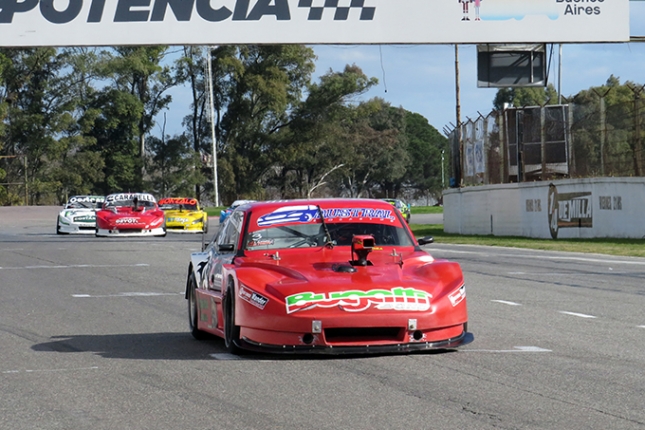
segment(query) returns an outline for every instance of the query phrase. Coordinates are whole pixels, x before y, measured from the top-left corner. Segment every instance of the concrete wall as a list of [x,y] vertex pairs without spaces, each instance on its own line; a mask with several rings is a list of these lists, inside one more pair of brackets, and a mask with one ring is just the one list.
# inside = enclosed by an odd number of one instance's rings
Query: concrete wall
[[504,184],[468,187],[444,190],[444,231],[448,233],[505,236],[519,236],[539,238],[588,238],[603,237],[626,238],[645,238],[645,178],[588,178],[514,184]]

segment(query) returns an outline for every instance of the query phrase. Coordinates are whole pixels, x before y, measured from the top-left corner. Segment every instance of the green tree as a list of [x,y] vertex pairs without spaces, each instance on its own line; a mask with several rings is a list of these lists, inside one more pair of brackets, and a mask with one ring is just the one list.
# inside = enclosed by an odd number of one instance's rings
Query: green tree
[[336,187],[342,195],[347,195],[353,197],[376,197],[384,195],[388,192],[395,193],[396,186],[404,175],[408,159],[405,136],[401,132],[403,125],[403,111],[395,109],[391,110],[390,105],[379,98],[375,98],[347,108],[344,123],[343,150],[347,155],[345,165],[335,173]]
[[[0,156],[5,155],[4,149],[6,145],[5,122],[7,119],[9,105],[7,100],[7,96],[5,80],[5,71],[11,67],[11,60],[0,50]],[[0,205],[4,205],[10,203],[9,192],[3,185],[0,185]],[[5,181],[8,173],[2,167],[2,163],[0,163],[0,183]]]
[[84,124],[85,136],[96,141],[96,147],[100,152],[105,164],[103,180],[96,184],[97,190],[104,194],[120,191],[135,191],[143,189],[143,180],[141,173],[143,161],[140,157],[138,135],[141,116],[143,111],[141,102],[136,96],[107,87],[95,94],[85,107],[85,112],[80,121]]
[[[113,89],[133,96],[138,100],[141,110],[138,120],[136,131],[136,136],[139,143],[139,155],[144,161],[147,155],[145,145],[146,137],[151,131],[155,124],[154,119],[158,113],[168,106],[172,99],[166,92],[178,83],[179,77],[172,70],[171,66],[161,64],[168,52],[168,48],[164,46],[127,46],[123,47],[115,47],[111,60],[107,64],[106,72],[113,81]],[[140,166],[144,167],[145,163]]]
[[352,98],[365,92],[378,82],[375,78],[368,78],[356,65],[348,66],[341,72],[329,71],[320,78],[318,83],[311,83],[307,91],[307,97],[293,114],[288,128],[284,129],[280,135],[281,139],[275,146],[277,163],[275,176],[270,184],[279,187],[281,197],[310,197],[314,191],[320,193],[328,192],[328,186],[333,178],[332,174],[342,167],[353,155],[346,144],[347,134],[342,124],[353,109],[349,104]]
[[301,45],[252,45],[236,47],[235,63],[230,57],[227,79],[231,82],[228,88],[226,112],[221,123],[222,131],[221,140],[223,156],[223,164],[229,164],[225,170],[230,170],[233,176],[232,188],[225,190],[223,201],[229,202],[239,197],[260,195],[264,192],[260,181],[274,167],[277,161],[274,149],[280,139],[279,132],[290,124],[291,119],[289,114],[299,106],[303,92],[307,87],[314,68],[312,49]]
[[192,150],[189,138],[184,134],[167,140],[154,137],[148,138],[147,146],[153,154],[150,172],[151,190],[161,197],[180,196],[191,196],[195,185],[205,181],[199,169],[194,168],[201,164],[200,154]]
[[406,169],[406,174],[404,178],[404,183],[415,191],[413,196],[418,197],[424,196],[440,200],[445,181],[442,177],[442,157],[447,160],[449,152],[449,143],[447,138],[439,133],[434,127],[429,124],[427,119],[419,114],[406,111],[404,133],[407,138],[407,150],[410,161]]
[[[176,61],[177,76],[180,82],[188,83],[191,94],[191,112],[184,117],[183,124],[191,137],[193,150],[209,160],[207,164],[200,162],[194,167],[201,170],[202,175],[205,179],[204,183],[195,185],[195,195],[199,200],[203,191],[209,192],[213,190],[212,168],[213,146],[213,136],[211,125],[209,90],[210,81],[206,72],[207,66],[204,49],[197,47],[184,47],[183,56]],[[243,69],[243,65],[236,56],[237,46],[223,45],[211,50],[211,64],[213,103],[214,131],[216,142],[221,142],[222,134],[221,120],[232,92],[232,77],[240,74]],[[216,153],[218,163],[218,181],[221,188],[229,190],[235,188],[231,166]]]
[[[3,73],[3,79],[6,107],[4,141],[8,143],[3,150],[7,155],[27,156],[27,176],[29,180],[30,203],[53,203],[52,198],[61,187],[61,183],[56,177],[56,171],[60,166],[60,154],[64,152],[65,142],[61,143],[60,136],[68,132],[72,122],[71,117],[75,107],[74,91],[70,91],[68,66],[69,62],[69,52],[57,50],[53,48],[35,48],[31,49],[6,49],[1,51],[7,60]],[[17,171],[9,172],[12,178],[25,178],[25,173],[20,164]]]
[[498,91],[493,101],[493,105],[495,109],[501,111],[506,103],[514,107],[540,106],[558,104],[558,92],[552,84],[549,84],[545,87],[523,87],[501,88]]
[[[643,86],[630,81],[621,84],[619,78],[611,75],[603,86],[595,87],[581,91],[573,97],[574,119],[572,126],[574,149],[576,160],[576,175],[585,176],[615,175],[620,176],[639,176],[643,174],[642,148],[643,132],[636,133],[637,126],[635,121],[639,121],[640,99],[643,92]],[[606,127],[601,124],[600,99],[604,99]],[[602,132],[606,138],[605,145],[601,147]]]

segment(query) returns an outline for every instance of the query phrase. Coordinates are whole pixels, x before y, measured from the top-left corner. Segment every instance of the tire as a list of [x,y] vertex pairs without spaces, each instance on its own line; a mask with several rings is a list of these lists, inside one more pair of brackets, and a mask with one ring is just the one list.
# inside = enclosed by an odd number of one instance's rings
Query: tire
[[56,230],[56,234],[60,235],[61,234],[63,233],[60,230],[60,217],[58,217],[57,220]]
[[193,273],[191,273],[188,279],[188,292],[187,296],[188,306],[188,313],[189,329],[193,337],[198,340],[204,340],[210,337],[207,333],[198,329],[199,310],[198,310],[196,294],[195,290],[196,288],[196,283],[195,278]]
[[206,234],[208,233],[208,219],[206,216],[203,220],[203,233]]
[[240,327],[235,324],[235,299],[234,286],[232,280],[229,280],[229,283],[226,296],[224,300],[224,319],[225,347],[231,354],[240,355],[244,352],[239,346],[240,336]]

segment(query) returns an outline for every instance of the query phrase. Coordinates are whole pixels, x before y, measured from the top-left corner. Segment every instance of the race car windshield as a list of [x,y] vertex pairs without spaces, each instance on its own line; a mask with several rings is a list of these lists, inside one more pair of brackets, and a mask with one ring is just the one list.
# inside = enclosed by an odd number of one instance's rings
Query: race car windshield
[[174,204],[163,204],[160,208],[163,210],[180,210],[193,211],[197,211],[197,205],[195,204],[176,204],[172,203]]
[[[106,203],[106,207],[133,207],[134,205],[133,200],[114,200]],[[137,204],[139,208],[155,208],[155,203],[150,201],[146,201],[138,200]]]
[[[312,247],[319,247],[325,245],[326,234],[321,223],[307,223],[285,226],[276,226],[248,233],[245,239],[245,249],[250,251],[291,248]],[[334,246],[351,246],[353,235],[371,235],[375,238],[375,246],[415,246],[403,228],[388,224],[368,223],[344,223],[326,223]]]
[[67,204],[67,208],[74,209],[93,209],[98,207],[102,202],[79,201],[75,201]]
[[70,198],[65,207],[65,208],[70,209],[95,209],[101,206],[104,201],[104,197],[92,196],[76,196]]

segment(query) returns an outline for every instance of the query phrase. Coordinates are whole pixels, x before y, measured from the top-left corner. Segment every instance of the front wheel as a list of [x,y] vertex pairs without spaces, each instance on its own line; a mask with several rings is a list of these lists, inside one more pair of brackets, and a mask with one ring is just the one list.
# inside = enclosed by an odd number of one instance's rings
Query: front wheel
[[225,302],[224,308],[225,312],[224,319],[225,344],[226,348],[230,353],[238,355],[242,353],[241,347],[239,349],[240,333],[240,327],[235,324],[235,301],[234,286],[232,281],[229,281],[229,284],[224,302]]
[[196,282],[195,277],[193,273],[191,273],[188,280],[188,309],[189,327],[191,334],[195,339],[199,340],[203,340],[209,338],[208,333],[202,331],[198,329],[199,310],[198,307],[196,293]]

